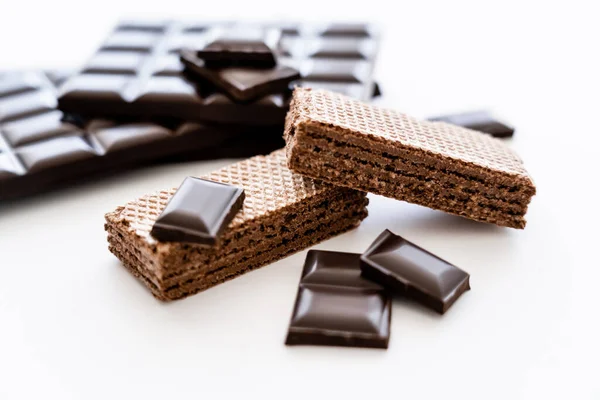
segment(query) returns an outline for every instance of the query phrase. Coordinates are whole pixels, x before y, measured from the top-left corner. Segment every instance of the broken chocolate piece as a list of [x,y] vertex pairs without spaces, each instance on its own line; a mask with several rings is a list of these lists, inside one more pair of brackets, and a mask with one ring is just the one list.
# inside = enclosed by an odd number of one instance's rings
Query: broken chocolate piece
[[390,334],[391,300],[380,285],[361,277],[359,254],[328,251],[311,250],[307,254],[296,301],[286,341],[286,345],[329,345],[359,347],[388,348]]
[[434,122],[444,122],[470,129],[486,133],[498,138],[509,138],[513,136],[514,132],[514,128],[496,119],[487,111],[476,111],[430,118],[427,120]]
[[242,207],[244,199],[244,190],[230,185],[191,177],[187,177],[171,199],[162,213],[155,222],[151,232],[152,236],[162,241],[169,242],[187,242],[208,245],[214,245],[223,231]]
[[389,231],[385,230],[360,258],[363,276],[382,285],[393,292],[416,300],[442,314],[466,291],[470,289],[469,274],[416,245]]
[[205,46],[203,49],[196,52],[197,56],[204,61],[207,68],[241,67],[252,68],[274,68],[276,64],[275,54],[281,35],[280,29],[270,29],[258,26],[254,27],[244,26],[246,27],[236,27],[221,29],[216,38]]
[[222,90],[225,94],[233,100],[239,102],[249,102],[270,94],[277,94],[289,92],[289,86],[291,82],[300,78],[300,74],[296,69],[282,65],[266,69],[246,68],[248,67],[211,68],[207,67],[205,62],[196,56],[194,52],[190,50],[183,50],[181,53],[181,61],[185,65],[188,75],[202,81],[206,81]]

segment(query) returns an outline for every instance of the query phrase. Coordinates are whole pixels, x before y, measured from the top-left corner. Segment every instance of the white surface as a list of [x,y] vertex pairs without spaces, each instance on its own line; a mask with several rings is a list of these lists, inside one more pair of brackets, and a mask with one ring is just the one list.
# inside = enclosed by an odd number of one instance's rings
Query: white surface
[[176,16],[180,4],[187,18],[264,16],[265,9],[274,11],[266,17],[367,19],[382,23],[386,35],[377,73],[385,94],[381,103],[419,116],[490,107],[519,128],[512,145],[520,152],[540,189],[528,212],[529,226],[523,231],[495,228],[408,204],[371,196],[370,215],[357,230],[316,246],[320,249],[362,251],[385,227],[404,236],[472,273],[472,287],[443,318],[412,303],[394,302],[392,336],[388,351],[338,348],[287,347],[283,345],[305,251],[182,301],[161,305],[108,252],[103,229],[103,213],[148,191],[178,185],[184,177],[228,164],[227,160],[148,169],[0,208],[0,399],[228,398],[294,398],[303,395],[313,398],[429,398],[518,399],[549,398],[599,399],[598,288],[599,281],[597,201],[599,128],[598,29],[596,3],[571,1],[561,8],[542,2],[504,1],[495,6],[485,2],[420,2],[392,7],[381,1],[370,1],[374,8],[348,4],[336,7],[321,1],[285,2],[220,2],[205,11],[201,2],[171,0],[167,2],[55,1],[42,5],[30,1],[4,2],[0,14],[0,67],[70,66],[82,63],[119,15]]

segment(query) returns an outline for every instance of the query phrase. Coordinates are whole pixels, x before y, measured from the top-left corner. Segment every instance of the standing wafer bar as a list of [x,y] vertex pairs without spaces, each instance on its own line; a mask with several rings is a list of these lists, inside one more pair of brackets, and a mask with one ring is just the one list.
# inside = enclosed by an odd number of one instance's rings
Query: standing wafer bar
[[356,227],[367,214],[366,206],[368,202],[365,193],[324,183],[291,172],[286,166],[285,151],[280,150],[267,156],[259,156],[232,165],[210,174],[202,178],[243,188],[245,193],[243,208],[223,232],[218,243],[212,247],[190,244],[157,241],[150,233],[153,225],[174,193],[174,189],[143,197],[107,214],[105,227],[108,233],[109,249],[123,262],[124,266],[142,281],[160,300],[172,300],[185,297],[301,250],[318,242]]
[[501,141],[478,132],[444,123],[419,121],[397,112],[368,105],[329,91],[297,88],[294,93],[290,110],[286,120],[285,136],[288,165],[293,171],[338,185],[375,193],[463,216],[475,220],[516,228],[524,228],[526,222],[524,217],[529,203],[536,190],[532,180],[518,156]]

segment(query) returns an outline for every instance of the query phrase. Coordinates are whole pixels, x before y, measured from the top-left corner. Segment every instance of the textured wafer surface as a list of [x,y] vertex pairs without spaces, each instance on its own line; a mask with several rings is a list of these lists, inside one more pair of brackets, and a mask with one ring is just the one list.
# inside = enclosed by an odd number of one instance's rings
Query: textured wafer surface
[[[230,224],[228,228],[230,230],[267,215],[275,212],[279,209],[332,189],[331,185],[294,173],[286,167],[286,158],[283,149],[266,156],[257,156],[203,176],[203,178],[244,188],[246,195],[243,207]],[[153,224],[177,189],[173,188],[150,195],[145,196],[124,206],[116,211],[107,215],[109,222],[124,224],[141,239],[151,243],[158,243],[150,234]]]
[[417,120],[397,111],[382,108],[354,100],[346,96],[325,90],[314,90],[307,88],[297,88],[294,92],[290,113],[287,118],[286,127],[286,137],[291,138],[294,130],[303,125],[318,125],[332,127],[348,131],[355,135],[395,146],[419,150],[448,159],[484,168],[488,170],[513,176],[523,184],[534,185],[519,156],[501,141],[475,131],[444,123]]
[[222,239],[216,246],[206,247],[190,244],[158,241],[150,235],[151,227],[177,189],[172,189],[145,196],[107,214],[105,228],[109,234],[110,249],[134,275],[141,279],[157,297],[166,301],[184,297],[224,281],[239,274],[258,267],[357,226],[367,215],[366,207],[368,200],[365,194],[354,190],[335,186],[293,173],[287,168],[284,149],[266,156],[258,156],[229,166],[204,176],[203,178],[244,188],[246,197],[242,209],[222,234]]

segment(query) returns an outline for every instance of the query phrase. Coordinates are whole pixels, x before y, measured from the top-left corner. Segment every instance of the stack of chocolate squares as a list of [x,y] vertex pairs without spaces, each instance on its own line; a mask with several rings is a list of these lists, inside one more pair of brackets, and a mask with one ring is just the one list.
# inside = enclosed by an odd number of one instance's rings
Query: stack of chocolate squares
[[[179,190],[171,189],[140,198],[106,215],[109,249],[163,301],[183,298],[358,226],[367,215],[367,191],[448,212],[477,221],[524,229],[526,209],[536,189],[520,158],[501,141],[483,133],[440,122],[419,121],[392,110],[382,109],[330,91],[295,88],[284,132],[286,149],[243,161],[199,178],[188,177]],[[389,292],[410,297],[443,314],[470,287],[468,274],[449,263],[385,230],[363,254],[324,252],[308,252],[287,339],[287,344],[328,344],[385,348],[388,344],[391,312]]]
[[282,33],[279,29],[259,27],[246,27],[240,28],[214,30],[214,36],[204,48],[198,51],[184,48],[181,52],[181,60],[184,65],[186,73],[206,86],[213,87],[225,94],[232,101],[238,103],[248,103],[269,95],[282,95],[286,97],[290,94],[290,84],[301,77],[297,69],[278,63],[277,56]]

